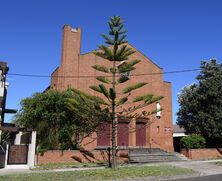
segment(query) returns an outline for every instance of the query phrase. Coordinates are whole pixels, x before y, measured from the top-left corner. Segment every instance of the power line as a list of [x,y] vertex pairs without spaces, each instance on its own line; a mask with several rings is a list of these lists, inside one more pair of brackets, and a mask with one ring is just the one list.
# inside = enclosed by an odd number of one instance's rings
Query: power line
[[[33,74],[28,74],[12,73],[8,73],[8,75],[14,76],[27,77],[44,78],[58,77],[61,78],[93,78],[101,75],[96,75],[98,76],[91,75],[93,76],[89,75],[84,75],[80,76],[82,75],[76,76],[51,76],[47,75]],[[167,74],[184,73],[189,72],[200,71],[201,69],[199,68],[197,69],[188,69],[182,70],[170,71],[159,73],[145,73],[137,74],[133,74],[129,75],[132,77],[133,76],[138,76],[155,75]],[[102,74],[101,76],[106,77],[112,77],[112,75],[110,75],[104,76]]]

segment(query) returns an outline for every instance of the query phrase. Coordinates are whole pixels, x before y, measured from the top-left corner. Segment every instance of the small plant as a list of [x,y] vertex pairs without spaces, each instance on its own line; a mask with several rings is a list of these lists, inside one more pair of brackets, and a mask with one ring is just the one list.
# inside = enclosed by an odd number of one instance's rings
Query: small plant
[[182,138],[181,141],[182,148],[183,147],[187,149],[192,149],[205,148],[206,144],[206,140],[200,135],[197,135],[193,134]]

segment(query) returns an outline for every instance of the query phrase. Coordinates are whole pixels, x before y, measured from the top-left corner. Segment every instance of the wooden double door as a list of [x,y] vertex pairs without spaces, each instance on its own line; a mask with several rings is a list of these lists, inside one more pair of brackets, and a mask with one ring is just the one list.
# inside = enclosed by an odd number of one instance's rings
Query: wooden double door
[[136,146],[146,146],[146,124],[144,123],[137,123],[136,126]]
[[[111,124],[107,123],[104,123],[100,128],[98,132],[97,139],[97,146],[110,146],[111,144]],[[117,145],[120,146],[129,146],[129,123],[127,122],[119,122],[117,126]],[[144,123],[138,123],[137,122],[135,132],[136,130],[136,146],[146,146],[146,124]]]

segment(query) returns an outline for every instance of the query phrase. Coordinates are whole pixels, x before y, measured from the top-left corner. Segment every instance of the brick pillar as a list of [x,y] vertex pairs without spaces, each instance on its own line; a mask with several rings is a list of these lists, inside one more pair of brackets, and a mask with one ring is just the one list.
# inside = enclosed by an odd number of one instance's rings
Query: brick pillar
[[79,60],[81,44],[81,29],[79,28],[75,29],[68,25],[65,25],[63,28],[62,47],[61,63],[60,70],[60,77],[58,82],[59,84],[59,90],[64,90],[70,87],[78,88],[78,80],[77,76],[79,75]]

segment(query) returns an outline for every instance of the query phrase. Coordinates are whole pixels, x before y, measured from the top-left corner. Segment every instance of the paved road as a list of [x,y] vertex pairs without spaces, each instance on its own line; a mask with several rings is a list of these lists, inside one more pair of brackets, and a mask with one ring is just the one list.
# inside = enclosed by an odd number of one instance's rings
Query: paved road
[[218,174],[220,175],[215,175],[205,176],[190,178],[180,179],[168,180],[171,181],[222,181],[222,174]]

